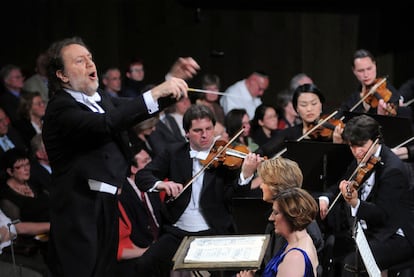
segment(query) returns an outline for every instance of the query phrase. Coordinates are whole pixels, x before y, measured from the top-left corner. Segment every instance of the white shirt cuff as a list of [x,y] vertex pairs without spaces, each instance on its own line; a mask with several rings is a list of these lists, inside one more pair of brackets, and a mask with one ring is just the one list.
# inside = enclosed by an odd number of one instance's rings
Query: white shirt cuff
[[158,102],[153,99],[151,91],[152,90],[148,91],[143,94],[143,98],[145,103],[147,107],[148,113],[151,114],[158,112],[159,108]]
[[356,216],[358,209],[360,205],[360,201],[358,198],[357,202],[358,201],[356,206],[354,207],[351,206],[351,214],[354,218]]
[[245,186],[245,185],[249,184],[249,182],[253,179],[254,175],[254,174],[249,177],[245,179],[242,173],[240,173],[239,181],[239,185],[241,186]]

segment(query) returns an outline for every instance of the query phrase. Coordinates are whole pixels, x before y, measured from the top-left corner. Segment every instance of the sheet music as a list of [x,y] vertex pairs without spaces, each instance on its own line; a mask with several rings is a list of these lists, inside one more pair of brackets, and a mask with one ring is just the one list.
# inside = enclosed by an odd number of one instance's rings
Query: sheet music
[[360,223],[358,222],[356,227],[356,229],[357,227],[355,240],[359,251],[363,261],[366,269],[370,277],[381,277],[381,272],[377,265],[366,238],[362,227]]
[[242,236],[222,237],[196,238],[191,243],[187,254],[184,259],[184,263],[221,262],[240,262],[255,261],[259,260],[262,247],[266,237],[262,235],[256,236]]

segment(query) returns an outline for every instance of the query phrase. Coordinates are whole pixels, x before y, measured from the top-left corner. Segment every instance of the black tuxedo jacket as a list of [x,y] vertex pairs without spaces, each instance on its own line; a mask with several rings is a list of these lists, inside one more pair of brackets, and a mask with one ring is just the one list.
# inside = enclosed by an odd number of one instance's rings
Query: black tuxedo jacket
[[[200,199],[200,210],[209,226],[211,231],[220,234],[226,234],[234,231],[234,223],[230,213],[230,206],[232,196],[236,190],[250,190],[250,185],[239,186],[238,181],[241,170],[230,170],[220,165],[219,167],[206,170],[204,176]],[[136,174],[136,182],[140,189],[146,191],[153,187],[156,182],[167,179],[185,185],[192,177],[192,160],[189,154],[189,143],[178,143],[169,146],[162,154],[156,156],[154,160],[143,169]],[[177,221],[184,211],[189,203],[191,198],[192,187],[190,185],[180,196],[173,201],[164,205],[162,211],[166,224],[173,224]]]
[[[386,146],[383,144],[380,153],[381,161],[376,164],[374,173],[375,175],[375,182],[370,193],[365,201],[361,200],[356,217],[366,221],[368,229],[366,233],[376,238],[381,241],[384,241],[397,232],[400,227],[409,241],[414,247],[414,227],[413,192],[409,189],[408,175],[406,168],[401,160]],[[350,166],[345,176],[342,180],[348,180],[357,165],[355,160]],[[329,194],[331,202],[333,200],[333,196],[339,193],[338,185],[334,186]]]
[[108,276],[108,272],[111,261],[115,261],[118,233],[117,196],[107,193],[94,191],[89,188],[88,179],[92,179],[119,187],[124,183],[127,173],[129,156],[128,147],[126,143],[126,130],[141,120],[149,117],[143,98],[114,98],[104,93],[100,93],[103,100],[99,104],[105,110],[104,114],[94,113],[85,105],[76,101],[71,95],[64,91],[59,91],[48,103],[42,132],[44,142],[52,168],[51,211],[50,267],[56,276]]

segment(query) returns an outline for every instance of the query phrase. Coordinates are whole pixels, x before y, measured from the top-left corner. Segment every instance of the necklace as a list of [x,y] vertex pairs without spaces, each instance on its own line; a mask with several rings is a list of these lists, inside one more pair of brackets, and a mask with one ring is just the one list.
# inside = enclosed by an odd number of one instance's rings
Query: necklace
[[[27,183],[20,184],[12,182],[8,182],[9,187],[13,190],[19,194],[20,194],[24,196],[30,197],[34,197],[34,193],[30,187]],[[13,183],[15,184],[12,184]]]

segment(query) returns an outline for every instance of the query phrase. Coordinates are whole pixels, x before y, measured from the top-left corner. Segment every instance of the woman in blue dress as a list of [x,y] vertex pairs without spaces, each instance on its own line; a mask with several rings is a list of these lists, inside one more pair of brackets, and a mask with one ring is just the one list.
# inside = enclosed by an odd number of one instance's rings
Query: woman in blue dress
[[[286,239],[287,243],[267,264],[262,276],[267,277],[273,276],[282,277],[312,277],[316,276],[317,268],[319,263],[316,249],[312,240],[305,228],[315,217],[318,210],[317,204],[313,197],[303,189],[295,187],[296,188],[288,188],[280,192],[275,198],[273,204],[273,211],[269,218],[274,224],[275,232]],[[254,271],[240,271],[237,277],[247,277],[254,276]]]

